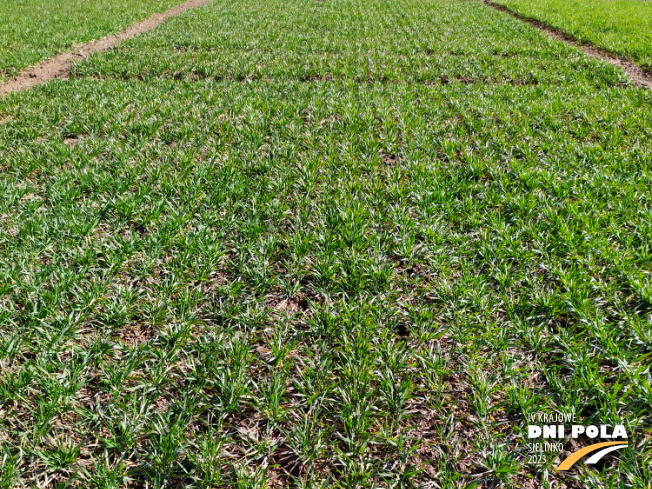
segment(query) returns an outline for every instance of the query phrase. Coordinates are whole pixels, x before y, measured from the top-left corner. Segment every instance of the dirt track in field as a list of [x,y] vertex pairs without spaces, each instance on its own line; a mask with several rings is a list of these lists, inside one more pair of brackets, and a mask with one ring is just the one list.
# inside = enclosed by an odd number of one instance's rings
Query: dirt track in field
[[184,11],[202,6],[211,0],[189,0],[164,12],[155,14],[145,20],[134,23],[120,32],[76,46],[73,51],[61,54],[45,60],[20,72],[17,77],[0,84],[0,97],[9,93],[27,89],[47,82],[54,79],[65,79],[69,77],[73,62],[88,58],[92,54],[110,49],[122,41],[153,29],[169,18],[178,15]]
[[508,14],[516,18],[533,26],[551,38],[556,40],[573,46],[581,50],[587,55],[604,61],[623,70],[634,84],[645,88],[652,89],[652,74],[635,63],[613,54],[605,50],[589,45],[581,44],[573,37],[557,29],[552,28],[539,21],[525,17],[514,12],[503,6],[492,3],[491,0],[485,0],[485,4],[494,9]]

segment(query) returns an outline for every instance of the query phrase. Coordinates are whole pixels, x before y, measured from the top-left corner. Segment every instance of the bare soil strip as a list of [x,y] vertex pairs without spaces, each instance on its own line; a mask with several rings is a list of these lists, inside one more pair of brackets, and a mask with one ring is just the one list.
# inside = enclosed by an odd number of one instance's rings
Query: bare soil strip
[[54,79],[67,79],[71,73],[72,63],[89,57],[93,53],[109,50],[122,41],[153,29],[170,17],[178,15],[184,11],[202,6],[210,0],[189,0],[162,13],[157,13],[146,19],[135,23],[120,32],[76,46],[74,51],[61,54],[49,59],[44,60],[24,70],[15,78],[0,84],[0,97],[12,92],[23,90],[42,84]]
[[485,4],[494,9],[508,14],[516,18],[533,26],[551,38],[573,46],[581,50],[587,55],[604,61],[623,70],[635,85],[647,88],[652,90],[652,74],[635,63],[613,54],[603,49],[592,46],[579,43],[576,39],[558,29],[553,28],[539,21],[525,17],[510,10],[503,6],[492,3],[491,0],[485,0]]

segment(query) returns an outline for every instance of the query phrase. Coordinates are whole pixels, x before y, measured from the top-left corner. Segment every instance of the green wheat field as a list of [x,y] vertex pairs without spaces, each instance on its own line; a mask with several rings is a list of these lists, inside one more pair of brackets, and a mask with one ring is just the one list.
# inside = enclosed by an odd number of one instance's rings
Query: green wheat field
[[[621,71],[550,38],[516,18],[472,0],[215,0],[75,66],[71,78],[0,98],[0,488],[8,488],[520,488],[650,488],[652,483],[652,92],[632,85]],[[535,412],[573,412],[585,424],[626,424],[629,446],[597,465],[579,464],[568,472],[557,472],[559,453],[533,464],[527,450],[527,417]],[[0,56],[7,75],[43,56],[1,48]],[[147,1],[125,17],[136,21],[175,2]],[[67,41],[47,42],[31,33],[49,54],[64,48]],[[91,17],[82,31],[94,34],[99,26]],[[105,32],[125,23],[103,19]]]

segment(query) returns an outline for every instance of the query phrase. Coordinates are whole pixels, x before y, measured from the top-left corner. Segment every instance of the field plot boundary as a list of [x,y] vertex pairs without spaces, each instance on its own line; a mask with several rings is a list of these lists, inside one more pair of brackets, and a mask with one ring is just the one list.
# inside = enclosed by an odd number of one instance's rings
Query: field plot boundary
[[198,8],[211,0],[189,0],[165,11],[151,15],[149,18],[133,23],[128,27],[116,33],[78,45],[74,50],[49,58],[23,70],[14,78],[0,85],[0,97],[9,93],[28,89],[48,82],[55,79],[67,79],[70,74],[73,62],[88,58],[92,53],[106,51],[114,47],[119,43],[142,33],[152,30],[169,18],[176,16],[188,10]]
[[551,26],[539,20],[528,17],[515,12],[507,7],[493,3],[491,0],[485,0],[484,3],[488,6],[496,10],[510,15],[517,19],[529,24],[553,39],[575,47],[583,51],[586,55],[606,62],[623,70],[631,81],[636,85],[650,89],[652,89],[652,74],[636,63],[628,60],[621,56],[616,55],[604,49],[588,44],[581,43],[571,35],[557,28]]

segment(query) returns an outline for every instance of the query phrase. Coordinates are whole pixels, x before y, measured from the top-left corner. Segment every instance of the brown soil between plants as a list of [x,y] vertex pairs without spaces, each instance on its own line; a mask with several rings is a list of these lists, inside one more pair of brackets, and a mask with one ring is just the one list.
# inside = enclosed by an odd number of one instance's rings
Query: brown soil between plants
[[153,29],[169,18],[178,15],[182,12],[202,6],[210,0],[189,0],[166,11],[154,14],[147,19],[133,23],[125,29],[114,34],[76,46],[73,51],[61,54],[42,61],[21,71],[17,77],[0,84],[0,97],[12,92],[24,90],[47,82],[54,79],[67,79],[70,74],[73,62],[88,58],[91,54],[108,50],[112,48],[122,41]]
[[552,39],[571,45],[581,50],[587,55],[606,62],[623,70],[634,85],[652,89],[652,74],[634,62],[629,61],[624,58],[613,54],[603,49],[590,45],[582,44],[570,35],[565,33],[558,29],[553,28],[541,22],[521,15],[512,11],[506,7],[495,4],[490,0],[484,0],[485,4],[494,9],[508,14],[536,28]]

